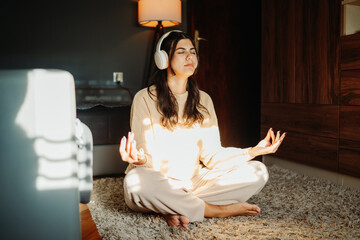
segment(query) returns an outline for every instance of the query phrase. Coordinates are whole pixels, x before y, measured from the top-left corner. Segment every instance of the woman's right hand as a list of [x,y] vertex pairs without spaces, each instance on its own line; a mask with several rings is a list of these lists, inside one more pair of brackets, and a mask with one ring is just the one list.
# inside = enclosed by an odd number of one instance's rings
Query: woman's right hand
[[126,162],[137,165],[141,165],[145,164],[146,160],[144,154],[144,152],[142,148],[138,151],[136,147],[136,142],[134,139],[134,133],[130,132],[129,131],[128,138],[127,140],[125,136],[121,139],[120,144],[119,150],[121,157],[124,162]]

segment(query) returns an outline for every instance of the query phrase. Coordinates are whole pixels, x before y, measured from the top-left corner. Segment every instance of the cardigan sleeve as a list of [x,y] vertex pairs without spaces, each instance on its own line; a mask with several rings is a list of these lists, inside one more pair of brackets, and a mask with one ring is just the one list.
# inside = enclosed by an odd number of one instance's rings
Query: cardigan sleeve
[[134,134],[134,136],[137,146],[138,150],[143,148],[146,161],[144,165],[129,164],[128,169],[127,167],[126,173],[135,167],[139,166],[152,168],[153,166],[152,161],[152,157],[149,153],[149,143],[153,142],[153,137],[152,130],[153,132],[151,121],[151,116],[147,101],[147,100],[143,95],[144,92],[138,92],[134,97],[133,102],[131,107],[130,120],[130,126],[131,130]]
[[203,99],[202,103],[207,109],[209,113],[207,118],[205,118],[203,125],[204,131],[205,133],[202,139],[201,149],[200,154],[200,159],[205,166],[209,168],[221,168],[230,165],[239,164],[251,160],[252,158],[249,154],[249,148],[222,147],[221,143],[217,117],[213,103],[209,95],[203,93]]

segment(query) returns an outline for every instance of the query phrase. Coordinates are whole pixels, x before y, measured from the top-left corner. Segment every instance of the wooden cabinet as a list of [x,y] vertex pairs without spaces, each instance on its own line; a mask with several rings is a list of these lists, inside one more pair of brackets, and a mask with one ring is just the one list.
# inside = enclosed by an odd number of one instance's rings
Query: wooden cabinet
[[331,170],[338,171],[339,98],[339,79],[340,1],[324,0],[315,1],[307,0],[286,1],[262,0],[262,92],[261,123],[262,135],[271,127],[275,129],[288,132],[286,139],[275,156]]
[[262,117],[261,126],[262,136],[265,136],[267,130],[271,127],[275,130],[280,130],[288,132],[286,139],[276,154],[277,157],[288,159],[298,162],[328,169],[334,171],[338,170],[337,150],[338,146],[337,141],[337,132],[333,130],[338,128],[338,107],[334,105],[319,105],[297,104],[263,103],[261,109]]
[[341,95],[340,104],[340,120],[339,124],[340,128],[339,140],[339,171],[345,173],[357,176],[360,176],[360,33],[344,36],[341,37],[341,76],[340,97]]
[[341,71],[348,70],[360,69],[360,44],[359,46],[360,38],[360,33],[341,37]]
[[323,0],[316,1],[308,0],[282,1],[262,0],[262,86],[261,129],[263,136],[269,127],[288,132],[287,138],[275,156],[326,169],[360,177],[360,59],[360,34],[341,36],[341,1]]
[[309,0],[300,0],[292,1],[262,0],[262,102],[312,104],[338,104],[339,72],[340,8],[340,1],[322,0],[315,1]]
[[339,69],[339,51],[340,29],[340,1],[332,0],[295,0],[295,26],[295,89],[294,94],[296,103],[311,104],[338,104]]
[[262,51],[261,74],[262,81],[261,84],[261,94],[262,102],[271,103],[295,103],[295,37],[295,2],[286,0],[277,1],[273,0],[262,1]]

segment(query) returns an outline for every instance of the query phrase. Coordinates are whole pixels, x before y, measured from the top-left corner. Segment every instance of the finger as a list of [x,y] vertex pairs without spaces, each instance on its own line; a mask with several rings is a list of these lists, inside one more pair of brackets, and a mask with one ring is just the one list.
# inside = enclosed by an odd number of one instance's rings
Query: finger
[[119,147],[120,151],[120,155],[122,160],[126,162],[129,162],[129,157],[125,149],[126,142],[126,138],[124,136],[121,141],[120,148]]
[[134,138],[133,135],[133,133],[131,132],[128,133],[128,138],[126,150],[129,155],[131,154],[131,144]]
[[272,144],[275,140],[275,135],[273,130],[272,128],[270,134],[271,134]]
[[277,131],[277,132],[276,136],[275,141],[278,141],[280,138],[280,131]]
[[123,136],[120,142],[119,152],[121,152],[119,153],[125,152],[126,144],[126,138],[127,137]]
[[281,142],[282,142],[286,135],[286,132],[282,134],[279,140]]
[[280,141],[276,142],[276,143],[272,145],[272,153],[275,153],[278,149],[280,146],[282,142],[283,141]]
[[137,161],[137,157],[138,153],[136,146],[136,142],[134,139],[133,142],[131,144],[131,151],[130,155],[133,160]]
[[[131,135],[130,137],[131,133],[129,131],[128,134],[128,139],[126,143],[126,150],[128,150],[130,147],[130,139]],[[127,152],[128,152],[129,151],[127,151]]]
[[267,134],[265,138],[266,141],[270,141],[271,135],[271,130],[273,129],[270,128],[267,133]]

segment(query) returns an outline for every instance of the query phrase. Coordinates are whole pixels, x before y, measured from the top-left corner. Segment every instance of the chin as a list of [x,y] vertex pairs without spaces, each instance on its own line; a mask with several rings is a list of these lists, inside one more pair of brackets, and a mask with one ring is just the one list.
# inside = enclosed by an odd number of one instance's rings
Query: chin
[[193,75],[194,73],[194,71],[185,71],[183,72],[176,72],[175,71],[176,75],[180,76],[189,77]]

